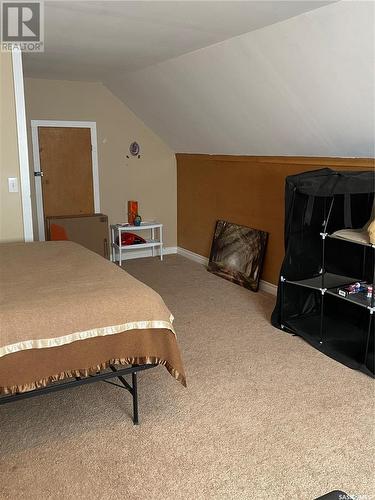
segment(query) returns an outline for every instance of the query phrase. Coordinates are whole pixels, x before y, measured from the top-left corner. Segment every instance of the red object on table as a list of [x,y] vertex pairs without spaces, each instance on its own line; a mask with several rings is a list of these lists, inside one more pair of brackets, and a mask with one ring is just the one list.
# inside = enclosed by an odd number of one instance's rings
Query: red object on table
[[[123,246],[139,244],[146,243],[146,240],[141,237],[140,236],[133,233],[127,232],[121,232],[121,245]],[[118,239],[117,237],[117,244],[119,244]]]

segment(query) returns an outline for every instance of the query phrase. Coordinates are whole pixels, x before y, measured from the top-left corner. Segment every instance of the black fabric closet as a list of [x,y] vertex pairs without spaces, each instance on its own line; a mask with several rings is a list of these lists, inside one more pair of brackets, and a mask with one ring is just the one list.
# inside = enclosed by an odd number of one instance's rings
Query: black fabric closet
[[346,228],[362,228],[370,219],[374,202],[375,176],[373,171],[335,171],[326,168],[287,177],[285,191],[285,257],[281,269],[276,306],[272,315],[272,323],[275,327],[302,337],[320,351],[352,368],[360,370],[371,376],[375,377],[374,360],[374,291],[368,300],[360,302],[355,296],[341,297],[338,293],[338,287],[357,281],[366,281],[375,285],[375,245],[344,240],[333,236],[334,232]]

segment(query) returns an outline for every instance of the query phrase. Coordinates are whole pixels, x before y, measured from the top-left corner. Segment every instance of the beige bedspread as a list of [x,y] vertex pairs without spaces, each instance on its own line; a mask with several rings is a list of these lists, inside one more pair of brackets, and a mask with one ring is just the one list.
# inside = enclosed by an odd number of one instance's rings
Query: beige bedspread
[[[27,390],[44,385],[50,381],[78,374],[86,374],[115,361],[121,363],[159,363],[165,365],[173,376],[185,384],[185,376],[172,324],[173,317],[160,296],[154,291],[112,263],[74,243],[58,242],[0,244],[0,393]],[[78,345],[81,355],[72,362],[72,353]],[[111,348],[105,348],[103,342],[111,338]]]

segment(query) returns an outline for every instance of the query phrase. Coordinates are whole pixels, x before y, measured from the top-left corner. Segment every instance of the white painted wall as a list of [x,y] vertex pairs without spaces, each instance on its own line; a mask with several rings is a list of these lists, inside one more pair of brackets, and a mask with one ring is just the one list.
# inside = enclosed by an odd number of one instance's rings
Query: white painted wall
[[374,146],[375,129],[374,122],[375,105],[374,88],[374,3],[363,1],[341,1],[264,28],[120,77],[103,82],[118,96],[175,151],[182,152],[220,154],[277,155],[351,156],[367,157],[375,155]]
[[[20,165],[18,147],[17,120],[12,56],[12,52],[4,52],[0,51],[0,73],[1,77],[0,82],[0,242],[7,242],[22,241],[24,237],[24,225],[20,177],[21,179]],[[18,192],[9,192],[8,187],[8,178],[17,178],[19,187]]]

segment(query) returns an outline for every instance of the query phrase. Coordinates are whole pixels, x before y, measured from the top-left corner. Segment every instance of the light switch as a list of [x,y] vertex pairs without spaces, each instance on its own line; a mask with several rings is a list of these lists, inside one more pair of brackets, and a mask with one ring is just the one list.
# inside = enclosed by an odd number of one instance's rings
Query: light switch
[[18,178],[16,177],[14,178],[8,178],[8,190],[10,193],[13,192],[17,192],[19,191],[18,186]]

